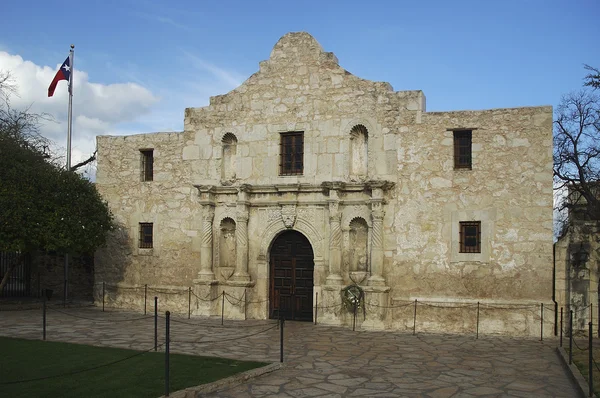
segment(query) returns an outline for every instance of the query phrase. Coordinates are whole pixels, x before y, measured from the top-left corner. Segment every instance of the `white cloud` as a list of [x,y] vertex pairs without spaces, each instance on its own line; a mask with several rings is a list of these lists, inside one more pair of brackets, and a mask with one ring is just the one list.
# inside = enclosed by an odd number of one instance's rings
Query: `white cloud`
[[[74,75],[72,151],[72,165],[86,158],[94,152],[96,135],[111,134],[125,134],[129,132],[119,130],[119,124],[133,122],[149,112],[159,99],[147,89],[135,83],[113,84],[106,85],[90,82],[87,72],[75,69]],[[53,120],[45,122],[40,130],[41,134],[55,142],[59,154],[64,154],[67,140],[68,96],[66,80],[59,82],[53,97],[47,97],[47,89],[60,65],[51,66],[40,66],[19,56],[0,51],[0,70],[11,72],[17,87],[17,94],[11,98],[11,106],[16,109],[23,109],[30,107],[31,112],[49,114]]]

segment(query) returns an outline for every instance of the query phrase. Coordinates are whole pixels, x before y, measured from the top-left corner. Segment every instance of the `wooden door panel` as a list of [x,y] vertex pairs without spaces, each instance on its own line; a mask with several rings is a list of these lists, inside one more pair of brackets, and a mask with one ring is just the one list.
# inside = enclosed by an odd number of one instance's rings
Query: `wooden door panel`
[[301,234],[295,231],[287,231],[280,235],[273,244],[270,254],[270,310],[271,318],[277,318],[281,314],[287,319],[312,321],[312,310],[314,264],[312,248],[306,238]]

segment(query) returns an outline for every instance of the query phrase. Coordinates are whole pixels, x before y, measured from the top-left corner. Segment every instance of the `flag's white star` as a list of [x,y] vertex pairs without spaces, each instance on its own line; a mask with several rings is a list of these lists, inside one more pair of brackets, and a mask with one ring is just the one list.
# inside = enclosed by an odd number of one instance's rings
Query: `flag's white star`
[[65,64],[64,66],[63,64],[63,67],[67,73],[68,72],[70,71],[70,66]]

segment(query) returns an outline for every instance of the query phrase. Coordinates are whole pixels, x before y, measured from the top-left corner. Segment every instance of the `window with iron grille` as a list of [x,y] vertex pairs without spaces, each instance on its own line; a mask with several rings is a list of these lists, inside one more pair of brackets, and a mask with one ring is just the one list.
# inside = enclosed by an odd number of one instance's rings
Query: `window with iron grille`
[[143,150],[140,150],[141,158],[141,181],[153,181],[153,149],[147,149]]
[[303,132],[288,132],[286,133],[281,133],[280,142],[280,175],[303,175]]
[[139,223],[139,248],[153,248],[153,223]]
[[469,222],[460,222],[460,253],[481,253],[481,221],[471,221]]
[[459,130],[454,132],[454,165],[455,169],[472,169],[472,130]]

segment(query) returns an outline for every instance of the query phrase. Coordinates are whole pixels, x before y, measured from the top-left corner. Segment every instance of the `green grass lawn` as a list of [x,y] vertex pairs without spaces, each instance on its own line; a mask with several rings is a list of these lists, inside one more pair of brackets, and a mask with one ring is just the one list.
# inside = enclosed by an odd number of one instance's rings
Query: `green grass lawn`
[[[0,337],[0,395],[5,397],[157,397],[164,394],[165,382],[165,353],[148,352],[129,359],[125,359],[140,352],[131,350],[97,347],[57,342],[17,339]],[[217,358],[170,354],[170,392],[210,382],[241,372],[266,365],[265,363],[240,361]],[[11,381],[47,378],[43,380],[16,383],[10,383]],[[119,360],[123,361],[111,365],[98,367]],[[100,368],[83,372],[81,370],[96,368]]]

